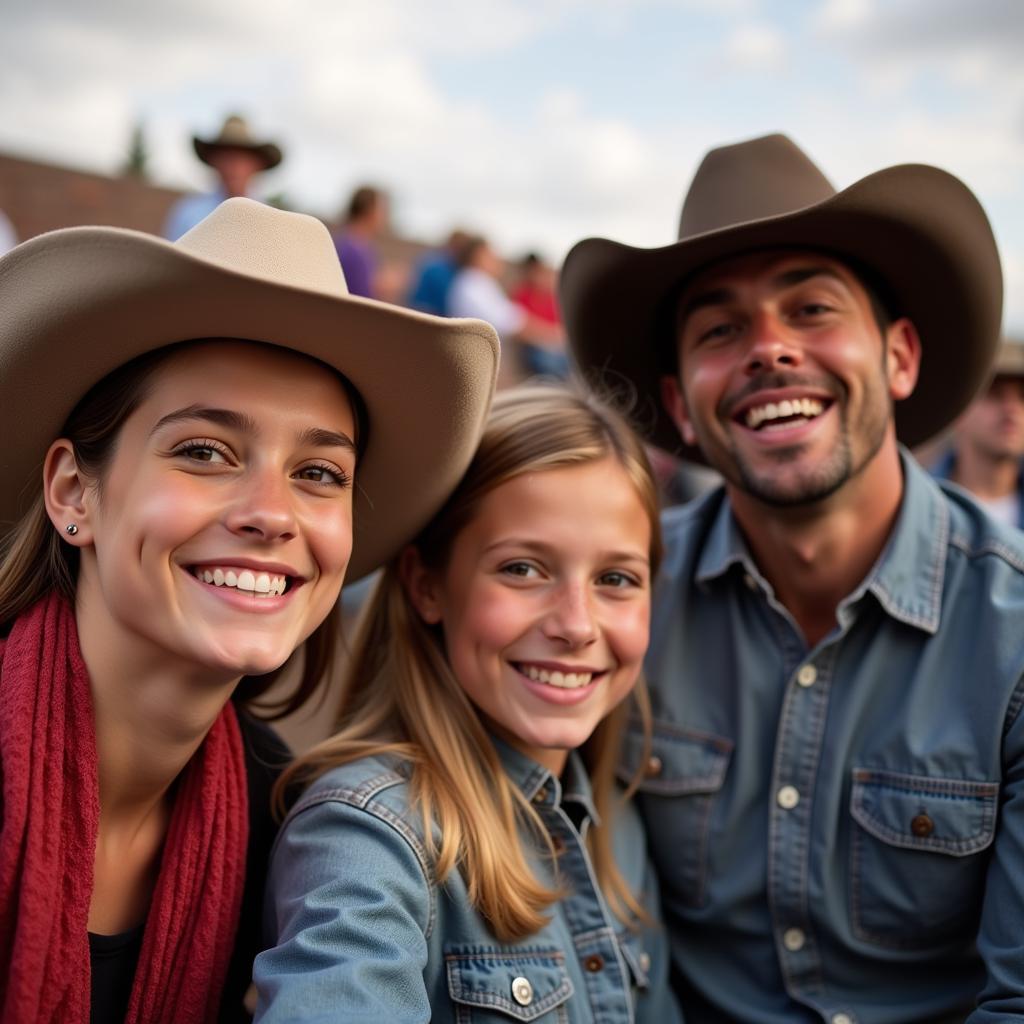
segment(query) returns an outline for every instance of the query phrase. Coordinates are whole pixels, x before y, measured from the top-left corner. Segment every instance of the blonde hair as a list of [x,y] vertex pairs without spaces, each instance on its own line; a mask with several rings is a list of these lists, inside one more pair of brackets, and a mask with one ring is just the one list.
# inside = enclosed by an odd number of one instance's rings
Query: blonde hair
[[[465,878],[471,902],[500,941],[515,941],[539,930],[548,919],[544,911],[562,895],[541,882],[532,871],[517,834],[521,825],[534,833],[554,858],[553,844],[536,811],[507,777],[479,715],[448,666],[438,628],[423,623],[403,588],[397,558],[387,566],[363,616],[346,673],[338,718],[339,732],[298,759],[279,780],[275,796],[280,812],[286,791],[297,782],[308,782],[331,768],[369,755],[392,754],[409,766],[413,803],[422,813],[426,843],[439,884],[457,867]],[[622,416],[597,397],[558,386],[526,385],[498,395],[478,450],[459,487],[414,543],[428,568],[444,567],[457,534],[472,520],[482,498],[519,474],[613,458],[627,471],[651,523],[651,575],[655,574],[661,555],[658,492],[643,447]],[[615,865],[610,839],[618,798],[614,781],[629,702],[624,702],[600,723],[581,751],[591,776],[596,809],[604,824],[588,831],[588,843],[600,886],[617,916],[631,927],[648,916]],[[645,686],[640,680],[631,696],[649,737],[649,710]]]

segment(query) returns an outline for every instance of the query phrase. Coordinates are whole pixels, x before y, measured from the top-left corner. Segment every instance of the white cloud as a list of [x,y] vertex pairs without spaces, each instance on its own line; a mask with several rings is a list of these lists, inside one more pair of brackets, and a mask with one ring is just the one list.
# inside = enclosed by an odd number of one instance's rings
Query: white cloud
[[781,69],[784,65],[786,54],[786,46],[785,39],[781,32],[769,25],[761,23],[747,23],[739,26],[728,38],[725,45],[725,53],[730,64],[742,70],[761,72],[772,72]]

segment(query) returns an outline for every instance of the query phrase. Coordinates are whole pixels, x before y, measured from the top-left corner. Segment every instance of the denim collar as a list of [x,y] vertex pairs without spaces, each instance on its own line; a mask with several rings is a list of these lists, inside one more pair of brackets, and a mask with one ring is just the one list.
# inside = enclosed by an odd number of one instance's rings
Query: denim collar
[[[938,629],[941,616],[941,600],[950,530],[950,513],[940,490],[909,452],[901,446],[900,455],[904,485],[900,509],[888,541],[879,558],[862,583],[839,604],[839,620],[869,590],[890,616],[933,635]],[[771,597],[773,590],[757,569],[727,500],[720,505],[698,560],[696,582],[706,585],[723,576],[737,564]]]
[[527,800],[537,805],[558,807],[564,802],[574,802],[580,805],[595,825],[600,825],[600,820],[595,808],[589,775],[577,750],[570,751],[561,777],[554,776],[551,772],[511,746],[501,738],[492,733],[491,737],[506,774]]

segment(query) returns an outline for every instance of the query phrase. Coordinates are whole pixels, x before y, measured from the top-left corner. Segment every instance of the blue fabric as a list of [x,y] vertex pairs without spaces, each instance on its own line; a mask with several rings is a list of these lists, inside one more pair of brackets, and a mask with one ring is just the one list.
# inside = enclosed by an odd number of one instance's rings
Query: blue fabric
[[408,298],[408,304],[415,309],[435,315],[447,315],[447,296],[457,269],[452,258],[448,253],[435,252],[427,255],[418,265],[415,282]]
[[[931,474],[937,479],[944,481],[951,481],[955,464],[955,452],[949,448],[930,468]],[[1017,527],[1024,529],[1024,464],[1022,464],[1021,472],[1018,476],[1017,489],[1019,507]]]
[[[583,837],[595,818],[586,771],[574,753],[561,780],[496,740],[504,768],[564,848],[558,859],[567,896],[552,908],[552,921],[536,934],[516,943],[499,943],[470,904],[464,880],[456,871],[439,887],[425,852],[420,814],[410,806],[410,789],[398,760],[371,757],[333,770],[317,780],[288,816],[273,854],[268,911],[269,939],[278,946],[258,956],[253,974],[260,993],[256,1021],[274,1024],[286,1021],[406,1024],[410,1022],[514,1021],[672,1024],[681,1019],[668,986],[668,945],[661,927],[627,932],[596,889]],[[626,880],[654,912],[657,905],[656,884],[647,864],[641,825],[632,807],[626,806],[613,823],[615,853]],[[534,864],[540,878],[553,882],[550,862],[539,854]]]
[[[839,605],[837,627],[811,650],[753,562],[722,489],[665,515],[667,558],[656,598],[647,670],[656,722],[653,763],[637,797],[660,881],[682,1007],[689,1022],[738,1020],[750,1024],[847,1020],[859,1024],[941,1020],[1024,1021],[1024,716],[1024,537],[990,520],[961,490],[943,490],[903,452],[904,496],[890,541],[866,580]],[[627,761],[640,757],[635,737]]]
[[172,206],[162,229],[163,238],[175,241],[206,217],[222,202],[227,198],[222,188],[211,192],[186,195],[180,199]]

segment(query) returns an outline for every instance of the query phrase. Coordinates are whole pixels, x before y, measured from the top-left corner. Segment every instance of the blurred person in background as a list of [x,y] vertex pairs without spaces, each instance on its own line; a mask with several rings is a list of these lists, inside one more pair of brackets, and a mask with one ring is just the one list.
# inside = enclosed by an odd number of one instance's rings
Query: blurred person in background
[[992,379],[956,423],[948,450],[933,468],[934,475],[957,484],[969,491],[990,515],[1014,527],[1024,528],[1024,344],[1004,339],[1000,346]]
[[456,273],[458,254],[471,237],[464,230],[456,228],[451,231],[444,246],[425,254],[414,269],[413,282],[405,303],[415,309],[436,315],[447,315],[448,294]]
[[282,151],[275,143],[254,139],[245,119],[238,115],[228,115],[218,135],[210,140],[194,136],[192,142],[197,157],[215,171],[217,178],[217,185],[208,192],[184,196],[172,207],[162,230],[163,236],[172,241],[177,239],[209,214],[225,199],[241,197],[254,198],[250,193],[254,178],[259,174],[277,166],[283,159]]
[[11,222],[1,209],[0,211],[0,255],[12,249],[17,243],[18,239],[14,228]]
[[[448,306],[449,315],[457,317],[476,317],[493,324],[505,346],[527,341],[531,344],[564,345],[564,332],[562,328],[538,317],[517,304],[508,296],[501,283],[504,270],[504,262],[483,236],[474,236],[464,245],[458,260],[458,269],[449,293]],[[506,354],[505,364],[511,363]]]
[[372,298],[379,298],[378,263],[376,240],[387,230],[389,223],[389,202],[387,194],[375,186],[363,185],[354,191],[347,205],[344,224],[335,241],[338,256],[351,294]]
[[570,364],[565,348],[565,339],[557,303],[556,288],[557,276],[555,270],[535,253],[531,252],[526,255],[519,265],[519,281],[511,295],[512,300],[536,319],[550,326],[553,333],[549,336],[538,337],[536,341],[528,334],[520,344],[520,355],[527,374],[565,379],[569,374]]

